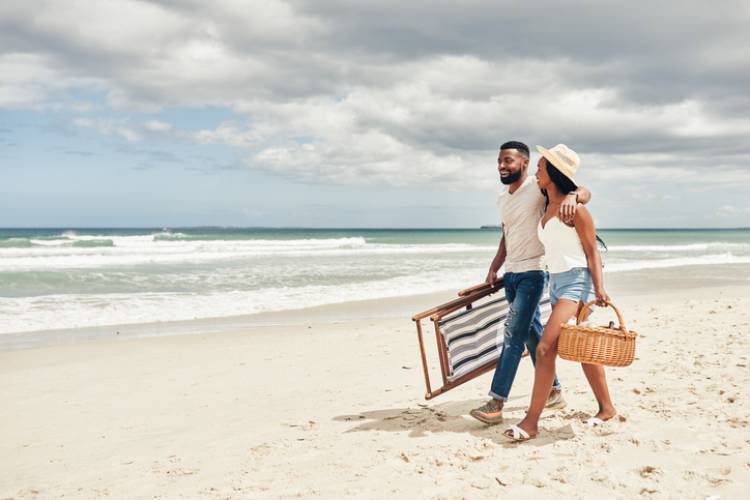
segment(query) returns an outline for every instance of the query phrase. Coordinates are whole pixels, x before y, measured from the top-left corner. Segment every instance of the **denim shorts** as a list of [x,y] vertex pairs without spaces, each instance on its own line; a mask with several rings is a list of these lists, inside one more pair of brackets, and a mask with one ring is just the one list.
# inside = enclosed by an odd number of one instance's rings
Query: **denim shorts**
[[594,294],[592,279],[588,268],[580,267],[576,267],[564,272],[558,273],[550,273],[549,290],[550,298],[553,305],[561,299],[567,299],[576,302],[588,302]]

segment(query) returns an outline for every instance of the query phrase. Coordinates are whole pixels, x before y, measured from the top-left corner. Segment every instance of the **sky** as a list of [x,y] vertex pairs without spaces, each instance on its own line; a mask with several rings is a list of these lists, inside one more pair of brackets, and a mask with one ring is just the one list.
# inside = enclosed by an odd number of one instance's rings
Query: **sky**
[[[743,1],[571,1],[306,1],[214,0],[0,2],[0,227],[165,227],[208,225],[296,227],[472,227],[498,223],[494,200],[501,187],[495,166],[499,145],[509,139],[549,147],[562,142],[578,152],[582,162],[576,179],[593,193],[590,208],[599,227],[750,227],[750,34],[750,3]],[[534,173],[538,155],[533,153],[530,169]]]

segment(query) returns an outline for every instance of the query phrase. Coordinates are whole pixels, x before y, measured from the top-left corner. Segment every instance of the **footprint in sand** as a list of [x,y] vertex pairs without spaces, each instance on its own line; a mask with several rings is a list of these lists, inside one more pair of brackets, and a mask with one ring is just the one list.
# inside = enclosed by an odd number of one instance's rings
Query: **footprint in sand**
[[652,478],[660,473],[659,469],[653,466],[648,465],[640,468],[638,472],[642,478]]

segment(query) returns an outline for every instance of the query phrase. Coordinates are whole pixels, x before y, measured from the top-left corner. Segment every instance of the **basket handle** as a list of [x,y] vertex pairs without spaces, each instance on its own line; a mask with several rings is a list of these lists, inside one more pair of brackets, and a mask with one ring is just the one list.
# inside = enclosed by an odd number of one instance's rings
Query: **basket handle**
[[[604,307],[611,307],[615,312],[620,325],[619,329],[624,332],[628,331],[625,326],[623,318],[618,308],[611,302],[607,301]],[[578,316],[576,324],[580,324],[585,318],[587,313],[591,307],[597,301],[593,300],[584,305]]]

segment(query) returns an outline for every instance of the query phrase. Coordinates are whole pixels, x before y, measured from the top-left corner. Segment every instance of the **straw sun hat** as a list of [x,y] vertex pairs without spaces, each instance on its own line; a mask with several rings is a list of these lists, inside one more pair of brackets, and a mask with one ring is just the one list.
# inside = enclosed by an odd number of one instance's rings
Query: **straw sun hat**
[[547,160],[553,164],[560,172],[577,186],[574,175],[580,163],[579,157],[577,153],[564,144],[559,144],[549,149],[537,145],[536,147],[540,154]]

